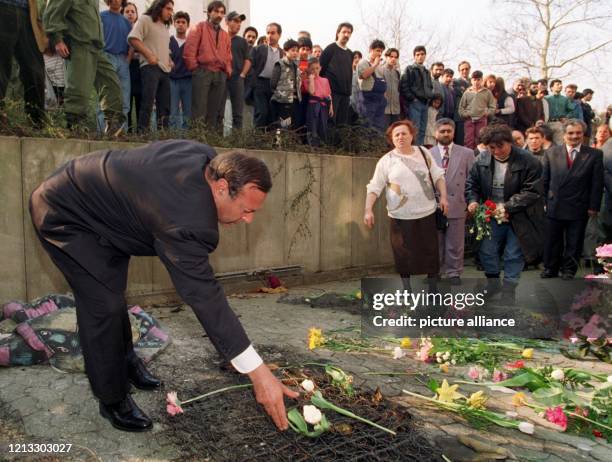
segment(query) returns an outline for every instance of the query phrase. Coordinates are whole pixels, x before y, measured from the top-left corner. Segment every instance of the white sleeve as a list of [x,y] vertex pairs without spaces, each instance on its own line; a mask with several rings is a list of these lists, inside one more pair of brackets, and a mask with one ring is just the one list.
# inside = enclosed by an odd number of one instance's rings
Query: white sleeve
[[500,112],[505,115],[512,114],[515,112],[515,106],[513,98],[509,96],[507,96],[504,102],[504,108],[502,108]]
[[374,174],[367,186],[367,193],[373,192],[378,198],[382,191],[386,186],[388,181],[388,169],[387,164],[389,159],[387,155],[384,155],[378,162],[376,166]]
[[437,183],[438,179],[445,176],[445,170],[439,166],[428,149],[424,148],[423,149],[429,159],[431,175],[433,179],[434,184]]
[[246,374],[251,372],[261,365],[263,361],[252,345],[248,345],[250,346],[237,356],[231,360],[231,363],[236,370],[242,374]]

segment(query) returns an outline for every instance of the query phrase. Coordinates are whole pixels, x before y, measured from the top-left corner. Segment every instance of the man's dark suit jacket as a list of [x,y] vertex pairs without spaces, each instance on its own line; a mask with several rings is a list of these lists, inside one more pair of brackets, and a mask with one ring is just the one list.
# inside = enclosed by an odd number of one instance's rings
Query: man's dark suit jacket
[[186,303],[190,305],[218,351],[228,359],[233,359],[249,346],[250,342],[242,326],[230,307],[209,263],[209,254],[216,248],[219,239],[217,213],[211,190],[204,176],[204,168],[217,153],[206,145],[184,140],[171,140],[153,143],[133,150],[98,151],[71,161],[61,167],[32,194],[30,206],[33,223],[42,237],[68,254],[96,279],[113,291],[122,292],[126,289],[128,256],[158,256],[166,267],[179,294]]
[[576,156],[571,169],[568,169],[566,144],[549,149],[546,153],[543,163],[542,177],[547,208],[547,217],[562,220],[587,220],[589,210],[599,211],[602,199],[603,189],[603,170],[602,151],[581,144],[580,150]]

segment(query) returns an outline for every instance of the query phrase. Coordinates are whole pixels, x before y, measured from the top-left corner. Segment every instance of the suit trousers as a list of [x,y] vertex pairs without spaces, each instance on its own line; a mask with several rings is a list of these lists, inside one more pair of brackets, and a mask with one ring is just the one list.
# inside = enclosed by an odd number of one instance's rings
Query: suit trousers
[[445,232],[438,231],[439,243],[440,267],[440,273],[444,274],[448,277],[458,277],[462,274],[464,267],[465,226],[466,217],[456,218],[448,219],[448,227]]
[[[40,241],[52,260],[64,275],[74,294],[80,343],[83,354],[86,372],[94,395],[104,404],[112,404],[122,401],[129,391],[128,372],[128,357],[133,356],[132,332],[124,292],[113,291],[99,281],[67,254],[47,241],[39,235]],[[129,256],[120,255],[112,247],[108,247],[114,261],[125,268],[126,276]]]
[[200,122],[204,122],[209,129],[216,130],[221,130],[220,122],[222,119],[221,115],[225,108],[225,104],[227,73],[220,71],[211,71],[200,67],[192,73],[192,105],[191,110],[194,123]]
[[546,269],[555,273],[560,272],[574,275],[577,271],[581,256],[586,226],[588,221],[587,219],[575,220],[559,220],[548,217],[546,227],[546,241],[544,251],[544,265]]

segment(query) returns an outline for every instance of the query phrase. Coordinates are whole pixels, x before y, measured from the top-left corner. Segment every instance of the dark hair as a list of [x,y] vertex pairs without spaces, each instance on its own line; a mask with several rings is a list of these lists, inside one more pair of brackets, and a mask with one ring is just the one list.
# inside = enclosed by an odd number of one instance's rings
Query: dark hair
[[308,66],[310,66],[314,64],[320,64],[320,62],[319,58],[314,57],[310,57],[308,60]]
[[413,56],[418,52],[424,52],[425,54],[427,53],[426,50],[425,46],[421,45],[417,45],[413,50]]
[[505,84],[505,83],[502,77],[496,77],[495,91],[495,95],[498,99],[499,98],[506,93]]
[[354,29],[352,24],[348,22],[343,22],[339,24],[336,31],[336,41],[338,38],[338,36],[342,28],[345,27],[351,30],[351,34],[352,33]]
[[441,62],[435,62],[430,66],[430,70],[433,70],[434,67],[441,66],[444,68],[444,64]]
[[303,47],[312,49],[313,47],[312,41],[309,37],[303,36],[304,37],[300,37],[297,41],[299,47],[301,48]]
[[386,58],[387,57],[391,55],[391,53],[396,53],[398,58],[399,58],[399,50],[396,48],[388,48],[385,53]]
[[318,44],[314,44],[313,47],[313,49],[316,48],[322,49],[321,45]]
[[269,170],[265,163],[260,159],[237,152],[229,152],[218,155],[210,161],[207,167],[206,172],[207,177],[214,181],[225,179],[229,185],[229,191],[230,197],[234,198],[242,189],[246,184],[251,183],[255,184],[260,191],[266,193],[272,188],[272,182]]
[[417,132],[417,129],[413,122],[407,119],[403,119],[405,120],[400,120],[392,123],[387,129],[385,133],[386,139],[389,145],[393,146],[392,133],[394,129],[400,126],[406,126],[409,130],[414,139]]
[[579,90],[578,89],[578,86],[575,84],[567,84],[565,88],[569,88],[574,90],[575,91]]
[[[311,39],[311,35],[310,32],[306,31],[307,30],[303,30],[298,32],[298,37],[300,38],[305,37],[309,39]],[[298,40],[299,42],[299,39]]]
[[538,134],[545,138],[545,134],[541,127],[530,127],[525,131],[525,135],[526,137],[531,134]]
[[264,43],[267,39],[268,38],[264,35],[263,35],[257,39],[256,45],[258,45],[258,46]]
[[245,36],[247,32],[251,31],[255,32],[256,37],[260,36],[256,28],[252,26],[250,26],[246,28],[243,33],[243,37]]
[[189,25],[190,21],[190,17],[188,13],[186,12],[180,11],[176,13],[175,12],[173,20],[175,21],[178,19],[185,19]]
[[286,51],[287,51],[293,48],[299,48],[299,43],[296,41],[292,39],[288,39],[283,45],[283,50]]
[[573,126],[577,126],[575,125],[581,126],[583,133],[586,132],[587,126],[585,122],[579,119],[573,118],[566,120],[563,124],[563,133],[565,133],[566,132],[568,127]]
[[543,124],[538,127],[541,131],[545,140],[552,142],[553,142],[554,135],[554,131],[548,125],[544,124]]
[[431,98],[430,99],[430,103],[436,100],[443,102],[443,98],[442,94],[438,93],[433,93]]
[[443,70],[443,75],[448,75],[452,76],[454,75],[454,71],[452,69],[448,68]]
[[467,61],[463,60],[465,61],[461,61],[458,65],[458,71],[459,71],[462,65],[467,64],[471,69],[471,64]]
[[[155,0],[149,7],[144,14],[150,16],[153,22],[157,22],[161,17],[161,13],[163,9],[168,3],[172,3],[174,5],[174,0]],[[172,17],[170,20],[164,23],[168,28],[172,23]]]
[[563,82],[559,79],[554,79],[551,81],[550,82],[549,86],[552,90],[553,85],[557,83],[558,81],[558,83],[562,83]]
[[136,4],[132,2],[126,2],[124,6],[122,7],[121,12],[123,15],[125,10],[129,5],[130,5],[134,7],[136,11],[137,17],[138,15],[138,8]]
[[437,120],[436,120],[434,125],[435,125],[436,130],[442,126],[447,125],[449,125],[453,127],[454,130],[455,128],[455,123],[452,119],[448,118],[441,118]]
[[215,1],[210,2],[207,7],[207,13],[210,13],[221,7],[223,8],[224,12],[226,12],[226,7],[225,5],[222,1],[218,0],[213,0]]
[[483,74],[482,71],[476,70],[477,71],[473,71],[471,75],[471,78],[476,79],[481,79],[483,78]]
[[266,30],[270,27],[274,26],[274,28],[275,26],[278,33],[280,37],[281,34],[282,36],[282,28],[280,24],[273,22],[271,23],[270,23],[266,26]]
[[491,144],[496,145],[500,145],[506,142],[513,144],[512,129],[508,126],[504,124],[497,124],[495,125],[490,125],[484,128],[480,134],[480,140],[482,144],[489,145]]
[[593,90],[589,88],[586,88],[582,91],[583,97],[588,95],[591,94],[591,95],[595,93],[594,92]]
[[[127,1],[126,0],[122,0],[121,5],[121,14],[123,9],[127,5]],[[110,4],[110,0],[104,0],[104,2],[108,7]]]
[[539,84],[542,83],[546,86],[548,86],[548,82],[547,79],[540,79],[535,83]]
[[385,50],[386,47],[383,41],[378,39],[376,39],[371,42],[369,49],[372,50],[378,49]]
[[352,58],[354,61],[355,56],[359,56],[360,59],[363,58],[363,54],[360,51],[356,50],[352,53]]

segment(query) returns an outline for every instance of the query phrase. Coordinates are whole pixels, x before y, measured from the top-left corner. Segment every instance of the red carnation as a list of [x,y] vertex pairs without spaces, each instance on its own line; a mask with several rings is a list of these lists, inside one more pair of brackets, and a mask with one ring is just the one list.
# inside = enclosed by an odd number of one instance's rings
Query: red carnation
[[491,200],[486,200],[485,202],[485,206],[491,210],[495,210],[496,208],[496,203]]

